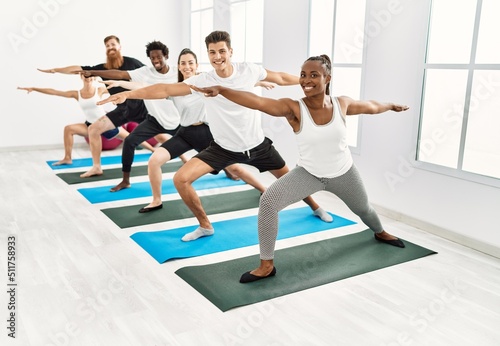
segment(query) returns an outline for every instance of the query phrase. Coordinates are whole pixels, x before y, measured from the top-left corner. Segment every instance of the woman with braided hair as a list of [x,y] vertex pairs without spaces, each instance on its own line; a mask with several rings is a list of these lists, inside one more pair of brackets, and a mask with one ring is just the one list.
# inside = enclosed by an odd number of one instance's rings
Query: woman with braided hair
[[327,54],[308,58],[302,66],[299,79],[299,83],[303,90],[305,97],[299,100],[285,98],[277,100],[258,96],[249,92],[238,91],[218,86],[203,88],[193,88],[209,97],[220,95],[240,105],[261,111],[273,116],[286,118],[295,133],[299,152],[299,161],[297,166],[287,174],[281,177],[271,185],[261,197],[258,218],[258,228],[260,248],[260,267],[245,273],[240,277],[240,282],[245,283],[273,276],[277,273],[274,264],[274,252],[278,229],[278,212],[288,206],[318,191],[327,191],[336,195],[373,231],[376,240],[401,248],[405,247],[403,242],[385,231],[376,213],[369,203],[363,183],[352,158],[346,139],[346,116],[361,114],[377,114],[392,110],[398,112],[408,110],[407,106],[390,103],[354,100],[348,96],[331,97],[329,91],[331,76],[331,62]]

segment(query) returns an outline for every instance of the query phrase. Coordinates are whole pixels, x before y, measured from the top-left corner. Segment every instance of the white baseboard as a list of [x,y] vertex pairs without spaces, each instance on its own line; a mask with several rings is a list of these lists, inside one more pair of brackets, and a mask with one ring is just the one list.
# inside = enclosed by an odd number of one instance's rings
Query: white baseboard
[[484,253],[500,259],[500,248],[473,238],[451,231],[419,219],[382,207],[378,205],[372,204],[373,206],[379,214],[404,223],[443,238]]
[[[30,151],[51,150],[64,150],[64,148],[63,144],[54,144],[50,145],[46,145],[26,146],[20,146],[4,147],[0,147],[0,152],[5,152],[26,151]],[[88,143],[74,143],[73,148],[83,148],[88,147]]]

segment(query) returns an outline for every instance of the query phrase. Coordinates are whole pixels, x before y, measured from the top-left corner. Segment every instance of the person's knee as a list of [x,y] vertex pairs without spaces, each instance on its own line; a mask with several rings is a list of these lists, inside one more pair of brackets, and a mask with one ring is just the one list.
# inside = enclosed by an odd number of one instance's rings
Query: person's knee
[[164,164],[170,160],[170,156],[167,151],[167,153],[163,153],[161,149],[157,149],[152,155],[149,160],[148,163],[148,167],[151,168],[155,168],[155,169],[160,167]]
[[237,165],[232,165],[227,167],[226,166],[226,170],[230,172],[233,175],[235,175],[239,177],[244,173],[244,170],[241,166]]
[[259,205],[259,209],[272,210],[275,208],[276,204],[276,198],[271,194],[267,192],[270,190],[266,190],[262,195],[260,199]]
[[173,178],[174,186],[175,184],[176,188],[181,188],[186,186],[190,184],[187,174],[181,171],[177,171]]
[[88,135],[91,136],[98,136],[103,132],[99,123],[92,123],[88,128]]
[[134,147],[138,145],[140,143],[135,135],[131,133],[131,134],[126,137],[123,142],[124,142],[124,146],[130,146]]

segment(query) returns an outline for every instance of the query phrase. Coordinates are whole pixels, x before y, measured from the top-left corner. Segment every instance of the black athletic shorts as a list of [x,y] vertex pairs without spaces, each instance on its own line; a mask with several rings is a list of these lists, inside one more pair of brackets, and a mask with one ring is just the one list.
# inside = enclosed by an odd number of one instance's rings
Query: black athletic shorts
[[106,114],[106,115],[116,128],[126,123],[131,122],[135,122],[140,123],[146,119],[148,112],[143,100],[127,99],[124,103],[118,104],[116,108]]
[[175,158],[192,149],[200,152],[208,147],[213,140],[213,138],[208,125],[204,124],[194,125],[185,127],[181,126],[173,137],[166,141],[160,146],[167,150],[171,156],[171,158]]
[[267,136],[262,143],[250,150],[243,152],[235,152],[224,149],[214,141],[211,142],[210,146],[193,157],[196,157],[209,165],[217,172],[232,164],[237,163],[247,164],[257,168],[261,172],[280,169],[285,166],[285,162],[281,156],[271,143],[273,143]]

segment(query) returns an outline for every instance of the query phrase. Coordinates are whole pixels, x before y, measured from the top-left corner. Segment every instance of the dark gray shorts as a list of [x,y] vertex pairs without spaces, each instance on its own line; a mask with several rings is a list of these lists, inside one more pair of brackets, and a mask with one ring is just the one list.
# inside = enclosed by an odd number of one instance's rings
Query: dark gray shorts
[[273,143],[267,136],[262,143],[255,147],[245,152],[235,152],[224,149],[214,141],[211,142],[210,146],[196,155],[195,157],[206,163],[213,168],[215,172],[218,172],[231,164],[238,163],[247,164],[257,168],[261,172],[280,169],[284,167],[286,163],[272,144]]

